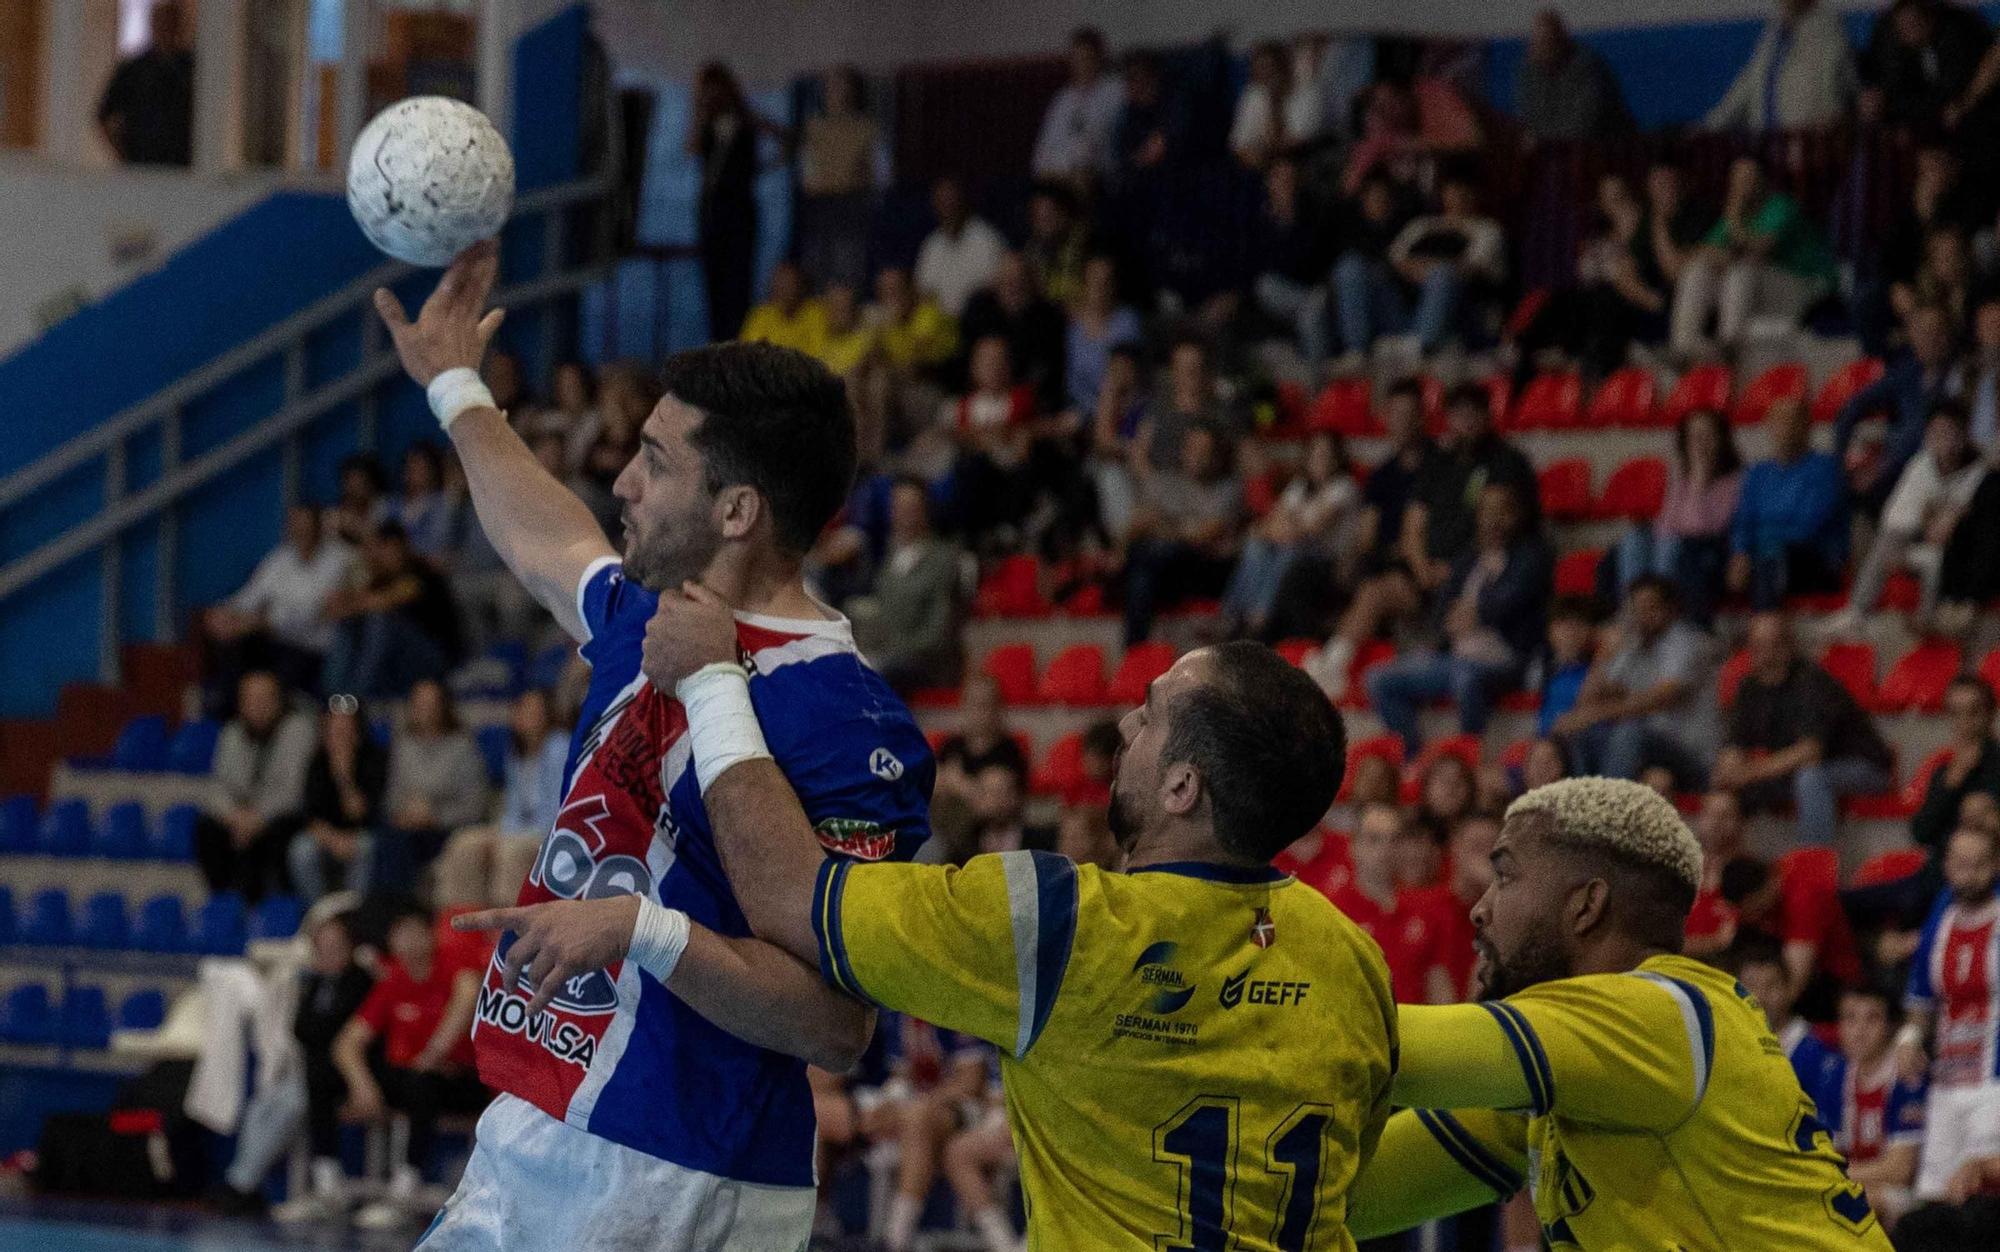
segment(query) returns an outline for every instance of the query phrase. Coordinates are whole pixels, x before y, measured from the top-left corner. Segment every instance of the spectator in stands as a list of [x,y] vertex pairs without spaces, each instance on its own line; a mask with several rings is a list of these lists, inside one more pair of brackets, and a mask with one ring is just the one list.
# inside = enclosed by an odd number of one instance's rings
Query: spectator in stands
[[1696,790],[1703,782],[1709,744],[1701,739],[1705,727],[1712,723],[1710,640],[1701,630],[1679,619],[1676,586],[1664,577],[1650,576],[1635,582],[1626,596],[1624,629],[1617,650],[1594,666],[1581,691],[1576,706],[1555,721],[1552,730],[1567,738],[1582,772],[1637,781],[1654,768],[1669,771],[1678,790]]
[[366,891],[375,885],[371,875],[372,830],[381,817],[387,785],[388,755],[371,735],[363,705],[352,695],[335,695],[320,716],[319,744],[306,772],[300,816],[304,827],[291,837],[287,859],[293,891],[311,905],[332,890]]
[[1756,320],[1796,324],[1835,287],[1836,261],[1824,237],[1793,197],[1772,187],[1763,166],[1752,156],[1741,156],[1731,164],[1723,212],[1678,280],[1671,310],[1670,344],[1676,353],[1689,360],[1709,353],[1708,324],[1713,317],[1716,341],[1726,353],[1740,350]]
[[[1923,443],[1929,419],[1941,402],[1957,397],[1963,382],[1954,366],[1955,336],[1948,312],[1934,304],[1915,308],[1908,319],[1910,350],[1898,357],[1879,380],[1854,395],[1836,415],[1833,452],[1847,468],[1847,478],[1857,506],[1871,516],[1881,510],[1901,473]],[[1877,453],[1865,454],[1856,435],[1864,421],[1880,415],[1888,422]]]
[[1572,776],[1567,752],[1560,741],[1544,737],[1531,742],[1523,763],[1521,787],[1522,792]]
[[1859,63],[1862,116],[1909,134],[1932,134],[1940,128],[1946,110],[1964,95],[1993,37],[1978,13],[1945,0],[1895,0],[1875,23]]
[[251,669],[270,670],[287,688],[315,691],[333,630],[323,615],[329,598],[349,577],[354,557],[348,546],[324,534],[318,509],[308,505],[291,505],[285,512],[285,542],[261,559],[247,582],[227,600],[202,614],[203,633],[209,645],[206,670],[210,677],[210,708],[220,710],[226,692],[232,694],[240,677]]
[[846,605],[858,647],[871,665],[898,691],[956,684],[961,668],[960,632],[964,611],[960,549],[933,531],[928,491],[921,479],[897,479],[891,493],[889,538],[886,557],[870,594],[853,598]]
[[989,765],[1001,764],[1025,775],[1030,767],[1019,741],[1010,731],[1006,722],[1006,707],[998,682],[987,673],[969,675],[962,688],[957,732],[945,738],[937,750],[937,796],[969,803],[973,779]]
[[562,436],[564,451],[563,464],[566,474],[580,466],[590,446],[604,426],[604,414],[598,398],[598,385],[589,367],[580,361],[566,360],[557,364],[552,374],[552,404],[539,416],[538,429],[554,431]]
[[1810,448],[1810,413],[1803,398],[1785,398],[1772,405],[1765,422],[1771,433],[1773,459],[1756,463],[1745,473],[1732,523],[1726,582],[1731,591],[1747,594],[1754,609],[1776,609],[1787,596],[1832,591],[1839,587],[1848,546],[1848,521],[1844,512],[1840,471],[1834,457]]
[[1943,310],[1955,341],[1970,323],[1973,295],[1973,264],[1970,245],[1963,231],[1949,225],[1940,225],[1931,229],[1923,238],[1921,264],[1908,281],[1891,284],[1890,306],[1905,326],[1920,305],[1931,304]]
[[1940,140],[1917,148],[1906,201],[1901,198],[1876,250],[1860,258],[1853,304],[1864,351],[1885,357],[1901,330],[1901,314],[1890,306],[1890,294],[1896,284],[1914,284],[1924,259],[1925,240],[1938,228],[1954,228],[1969,239],[1980,224],[1980,216],[1962,174],[1962,164],[1956,154]]
[[963,528],[971,545],[981,550],[1008,550],[1020,547],[1020,528],[1033,505],[1030,454],[1040,416],[1034,387],[1016,380],[1004,336],[990,335],[972,344],[967,392],[946,404],[941,415],[956,449],[951,477]]
[[386,519],[401,526],[412,552],[434,564],[443,564],[456,537],[453,511],[444,491],[444,454],[434,442],[420,441],[407,448],[401,466],[401,493],[388,502]]
[[767,299],[751,309],[743,323],[738,337],[742,340],[767,342],[814,356],[820,351],[825,331],[825,311],[818,302],[807,298],[805,277],[797,264],[781,260],[772,268]]
[[1239,96],[1229,136],[1229,147],[1241,163],[1252,170],[1264,170],[1273,159],[1289,154],[1316,137],[1322,121],[1320,100],[1309,84],[1294,82],[1292,58],[1284,44],[1275,40],[1258,43],[1249,53],[1249,82]]
[[1360,136],[1349,152],[1340,187],[1344,194],[1357,195],[1370,177],[1382,177],[1398,187],[1414,188],[1427,168],[1430,151],[1423,136],[1421,104],[1409,81],[1387,78],[1370,85],[1360,103]]
[[1109,255],[1095,254],[1086,261],[1081,290],[1070,307],[1065,350],[1067,411],[1080,416],[1095,413],[1097,395],[1107,370],[1111,348],[1138,341],[1142,328],[1136,311],[1120,302],[1114,261]]
[[[1379,173],[1364,180],[1354,194],[1339,225],[1336,265],[1329,277],[1333,290],[1339,291],[1343,273],[1351,289],[1372,281],[1375,276],[1389,272],[1389,250],[1414,215],[1412,192]],[[1371,336],[1376,332],[1371,309],[1369,318],[1349,318],[1343,310],[1337,321],[1343,355],[1335,365],[1335,373],[1357,374],[1365,364]]]
[[825,324],[818,348],[813,354],[833,372],[848,382],[851,398],[860,384],[860,373],[872,363],[876,346],[876,333],[863,322],[855,288],[845,283],[827,286],[818,302],[823,311]]
[[373,698],[400,696],[415,680],[443,676],[459,652],[457,613],[445,578],[434,566],[417,558],[400,524],[384,521],[363,549],[363,582],[328,599],[327,616],[338,624],[323,677],[325,689]]
[[960,1110],[969,1103],[984,1103],[993,1070],[992,1046],[905,1015],[895,1015],[883,1022],[884,1032],[894,1031],[887,1048],[892,1058],[892,1079],[882,1090],[884,1097],[864,1119],[865,1132],[878,1141],[895,1140],[895,1191],[889,1205],[880,1246],[887,1252],[911,1252],[914,1234],[944,1158],[944,1146],[960,1126]]
[[1869,717],[1849,692],[1822,667],[1799,656],[1789,622],[1781,612],[1763,611],[1751,618],[1746,639],[1751,662],[1726,719],[1725,743],[1712,772],[1713,786],[1738,793],[1747,811],[1768,811],[1793,802],[1799,838],[1806,844],[1830,846],[1836,834],[1841,796],[1877,793],[1892,784],[1893,755]]
[[[1427,809],[1406,815],[1395,845],[1396,881],[1405,888],[1422,891],[1440,885],[1445,856],[1445,846],[1452,823],[1433,818]],[[1476,776],[1469,765],[1460,759],[1458,775],[1468,799],[1465,812],[1471,812],[1477,805]]]
[[1724,955],[1723,967],[1737,973],[1740,985],[1764,1011],[1767,1026],[1791,1064],[1802,1090],[1819,1106],[1826,1107],[1830,1080],[1835,1076],[1839,1061],[1838,1054],[1815,1034],[1810,1023],[1796,1011],[1800,991],[1790,982],[1776,937],[1753,928]]
[[1922,449],[1904,468],[1881,513],[1878,534],[1860,564],[1845,609],[1825,624],[1829,636],[1859,636],[1865,614],[1872,612],[1891,574],[1904,567],[1917,572],[1921,585],[1919,614],[1927,619],[1936,606],[1942,550],[1965,515],[1970,502],[1989,470],[1967,438],[1967,414],[1955,401],[1942,401],[1933,409]]
[[2000,798],[2000,743],[1994,736],[1995,697],[1992,689],[1982,679],[1968,674],[1955,677],[1946,691],[1944,709],[1950,733],[1947,759],[1930,777],[1917,810],[1910,822],[1911,839],[1917,846],[1929,850],[1934,860],[1942,857],[1946,841],[1959,822],[1965,798],[1976,791]]
[[1722,868],[1742,854],[1745,846],[1745,819],[1741,803],[1735,793],[1712,789],[1701,798],[1700,806],[1691,824],[1703,851],[1702,881],[1685,927],[1686,954],[1711,961],[1721,956],[1735,938],[1735,913],[1721,895]]
[[488,774],[473,737],[462,728],[450,690],[440,681],[426,678],[411,686],[402,721],[391,740],[386,798],[383,809],[387,824],[377,843],[374,868],[383,881],[408,882],[438,855],[451,831],[483,820],[488,810]]
[[1489,298],[1506,276],[1506,240],[1500,224],[1480,211],[1477,188],[1465,174],[1451,174],[1440,185],[1438,214],[1416,217],[1397,234],[1381,263],[1350,250],[1335,267],[1334,282],[1343,346],[1350,353],[1368,351],[1380,334],[1414,334],[1424,354],[1435,352],[1449,340],[1468,335],[1467,311]]
[[1120,82],[1106,74],[1107,50],[1103,33],[1093,27],[1080,27],[1071,34],[1068,63],[1069,79],[1048,105],[1033,152],[1032,169],[1037,178],[1061,180],[1082,187],[1110,172],[1112,164],[1113,142],[1124,98]]
[[866,85],[858,68],[843,64],[828,71],[820,79],[821,108],[805,119],[800,140],[796,240],[797,254],[806,271],[823,284],[858,284],[865,280],[869,234],[879,170],[886,164],[881,149],[879,124],[867,111]]
[[489,351],[482,369],[482,375],[495,399],[495,407],[504,413],[525,413],[537,406],[526,390],[520,360],[511,353],[497,348]]
[[890,265],[876,272],[875,301],[863,317],[875,337],[877,351],[892,398],[890,446],[901,447],[912,431],[926,426],[941,397],[940,383],[961,342],[956,322],[933,301],[917,292],[908,270]]
[[355,453],[341,460],[338,472],[338,499],[326,512],[325,528],[332,537],[356,550],[366,543],[387,516],[388,504],[385,496],[387,480],[386,473],[379,459],[370,453]]
[[1972,319],[1972,345],[1962,366],[1962,394],[1968,408],[1968,434],[1977,455],[1984,459],[2000,451],[2000,297],[1987,297],[1976,306]]
[[[409,1121],[405,1158],[393,1164],[385,1199],[360,1211],[355,1222],[365,1229],[394,1226],[408,1219],[431,1157],[440,1115],[477,1113],[490,1098],[474,1072],[470,1035],[480,972],[441,960],[430,917],[413,910],[395,917],[388,931],[389,957],[381,978],[332,1043],[332,1057],[346,1089],[346,1108],[357,1121],[381,1121],[392,1108]],[[379,1063],[370,1061],[371,1048],[380,1039]]]
[[[466,656],[482,656],[498,641],[532,641],[552,620],[508,569],[480,524],[460,460],[455,455],[446,460],[444,493],[454,520],[449,582],[461,621],[460,637]],[[567,484],[597,517],[606,510],[601,497],[610,495],[585,476],[571,471],[565,461],[567,445],[563,434],[547,429],[527,439],[530,452],[546,473]],[[610,510],[615,513],[619,507],[614,498]]]
[[1124,58],[1124,97],[1114,141],[1115,169],[1120,186],[1130,187],[1134,178],[1146,171],[1160,168],[1183,155],[1187,139],[1187,119],[1182,99],[1170,88],[1158,55],[1137,49]]
[[1407,823],[1401,813],[1391,805],[1371,805],[1363,811],[1350,844],[1353,872],[1349,882],[1329,893],[1328,898],[1380,945],[1390,972],[1395,999],[1400,1003],[1447,1003],[1456,998],[1450,993],[1449,976],[1438,968],[1437,924],[1421,893],[1398,885],[1396,870],[1396,845]]
[[1112,870],[1122,863],[1122,854],[1109,827],[1107,811],[1111,782],[1121,744],[1115,720],[1105,719],[1093,723],[1082,733],[1080,778],[1065,787],[1055,849],[1080,865],[1093,864]]
[[1778,13],[1767,24],[1749,60],[1705,121],[1711,130],[1747,130],[1754,133],[1817,129],[1836,125],[1846,117],[1858,87],[1856,65],[1837,12],[1817,0],[1778,0]]
[[1065,357],[1067,330],[1062,310],[1038,291],[1034,272],[1025,255],[1017,251],[1003,254],[991,285],[974,293],[967,304],[961,327],[961,342],[967,346],[995,333],[1006,337],[1017,377],[1035,387],[1044,406],[1054,411],[1062,406],[1067,375]]
[[211,891],[234,890],[253,902],[278,885],[288,839],[295,828],[315,735],[311,717],[288,706],[286,692],[276,676],[267,671],[252,671],[238,685],[236,716],[221,729],[195,835],[196,856]]
[[973,838],[968,855],[1011,852],[1024,849],[1050,851],[1055,848],[1056,829],[1027,821],[1027,774],[1008,765],[994,764],[981,769],[972,779]]
[[1705,629],[1712,620],[1729,555],[1730,534],[1741,496],[1744,474],[1732,429],[1722,413],[1701,408],[1683,415],[1675,431],[1674,450],[1663,507],[1651,524],[1635,524],[1622,539],[1616,551],[1615,576],[1621,597],[1641,578],[1652,575],[1672,580],[1683,614]]
[[1379,570],[1398,559],[1406,510],[1414,500],[1417,488],[1441,453],[1427,431],[1422,388],[1416,379],[1405,377],[1390,384],[1379,403],[1379,412],[1389,446],[1388,455],[1368,473],[1363,489],[1363,505],[1356,545],[1368,569]]
[[542,841],[553,827],[562,802],[568,738],[556,724],[551,696],[546,691],[531,688],[515,698],[510,715],[508,740],[503,769],[503,797],[497,823],[462,828],[452,833],[438,862],[439,896],[480,901],[493,908],[513,904]]
[[1052,184],[1038,184],[1031,193],[1028,205],[1028,235],[1022,250],[1037,287],[1052,303],[1067,307],[1081,291],[1084,266],[1090,252],[1089,233],[1079,215],[1077,198],[1067,188]]
[[[1021,1244],[1005,1208],[995,1192],[1017,1160],[1003,1102],[989,1097],[983,1114],[968,1128],[957,1133],[947,1142],[943,1156],[943,1170],[961,1214],[981,1242],[982,1252],[1014,1252]],[[961,1112],[961,1118],[971,1118],[970,1112]]]
[[1842,1063],[1821,1115],[1833,1124],[1835,1146],[1846,1156],[1848,1177],[1863,1186],[1870,1205],[1891,1228],[1908,1209],[1924,1136],[1926,1084],[1903,1079],[1896,1071],[1892,1042],[1902,1023],[1901,997],[1875,981],[1844,989],[1839,1002],[1839,1046]]
[[1189,428],[1180,441],[1180,464],[1176,471],[1151,470],[1141,479],[1137,505],[1126,541],[1125,640],[1126,646],[1149,639],[1155,614],[1190,598],[1219,596],[1225,588],[1240,550],[1245,509],[1241,482],[1233,475],[1234,446],[1226,431],[1204,421]]
[[1460,819],[1451,831],[1449,845],[1449,877],[1442,883],[1418,893],[1435,926],[1435,957],[1430,998],[1433,1003],[1462,1002],[1476,998],[1481,990],[1474,982],[1477,957],[1471,911],[1494,881],[1491,854],[1503,822],[1496,813],[1475,811]]
[[1517,94],[1517,113],[1531,142],[1604,140],[1633,130],[1633,121],[1614,73],[1598,53],[1577,43],[1558,11],[1545,8],[1535,15]]
[[287,1220],[315,1220],[345,1214],[348,1196],[339,1138],[343,1085],[332,1055],[333,1042],[366,999],[374,981],[355,961],[355,945],[346,913],[328,910],[309,915],[310,962],[301,973],[292,1031],[300,1046],[307,1099],[307,1142],[311,1157],[307,1195],[295,1196],[277,1211]]
[[697,77],[685,151],[699,161],[701,173],[697,213],[697,240],[702,263],[710,339],[721,340],[742,325],[751,303],[758,221],[755,185],[758,175],[758,135],[771,126],[751,110],[736,76],[725,64],[711,61],[701,67]]
[[[1557,722],[1577,706],[1597,652],[1598,606],[1589,596],[1572,595],[1557,597],[1550,609],[1546,654],[1542,659],[1536,732],[1542,739],[1554,736]],[[1565,747],[1563,756],[1567,762],[1570,752]]]
[[100,131],[111,150],[126,164],[185,166],[191,165],[194,92],[194,56],[184,34],[184,13],[179,3],[157,3],[151,7],[150,38],[144,51],[119,63],[103,93],[96,116]]
[[1492,696],[1519,683],[1526,666],[1543,641],[1555,559],[1517,485],[1490,477],[1480,492],[1473,542],[1455,558],[1432,615],[1437,644],[1428,649],[1407,653],[1369,672],[1367,688],[1386,726],[1402,738],[1407,755],[1414,756],[1423,743],[1418,717],[1422,703],[1445,696],[1456,701],[1461,733],[1476,735],[1484,732]]
[[1272,160],[1264,170],[1265,199],[1253,238],[1255,273],[1250,290],[1262,313],[1287,328],[1304,360],[1309,381],[1318,382],[1330,353],[1329,272],[1333,235],[1324,221],[1301,200],[1299,163],[1285,156]]
[[916,257],[915,286],[952,317],[961,317],[973,295],[993,281],[1007,248],[1005,238],[989,223],[972,212],[962,182],[953,176],[939,177],[931,188],[931,205],[938,224],[925,238]]
[[[1317,431],[1308,442],[1301,472],[1290,481],[1269,512],[1254,525],[1224,595],[1222,606],[1226,634],[1270,639],[1289,634],[1288,628],[1315,618],[1313,590],[1331,591],[1360,502],[1360,491],[1342,438],[1331,431]],[[1295,603],[1281,614],[1280,601],[1289,588]],[[1317,573],[1301,576],[1302,563],[1316,563]]]
[[1143,451],[1136,439],[1149,409],[1141,347],[1136,344],[1115,345],[1108,356],[1105,376],[1091,420],[1087,471],[1095,487],[1098,505],[1097,520],[1105,535],[1115,542],[1127,533],[1134,508],[1137,476],[1147,469],[1142,464],[1135,473],[1133,458]]

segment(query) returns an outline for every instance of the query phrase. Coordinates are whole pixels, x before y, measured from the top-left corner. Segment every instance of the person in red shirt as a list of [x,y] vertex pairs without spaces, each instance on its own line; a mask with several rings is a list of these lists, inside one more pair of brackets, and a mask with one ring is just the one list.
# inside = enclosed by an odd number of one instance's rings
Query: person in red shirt
[[1472,984],[1476,960],[1470,911],[1494,879],[1490,857],[1502,823],[1500,816],[1489,812],[1476,812],[1462,819],[1452,833],[1449,846],[1449,874],[1445,882],[1415,894],[1423,907],[1430,913],[1434,925],[1436,962],[1429,977],[1432,1003],[1448,1003],[1473,999],[1478,991]]
[[1720,883],[1722,897],[1737,910],[1737,931],[1758,930],[1780,942],[1786,977],[1800,1015],[1814,1022],[1832,1021],[1837,1014],[1838,989],[1860,984],[1863,972],[1858,946],[1839,896],[1837,866],[1824,848],[1799,848],[1768,864],[1753,857],[1740,856],[1723,866]]
[[1349,882],[1328,894],[1332,902],[1373,938],[1381,948],[1391,974],[1393,991],[1399,1003],[1430,1003],[1433,989],[1443,990],[1444,980],[1440,974],[1435,989],[1431,975],[1436,962],[1437,923],[1416,893],[1398,886],[1396,876],[1396,846],[1404,825],[1402,813],[1389,805],[1372,805],[1363,810],[1350,844],[1354,875]]
[[[389,954],[375,987],[333,1042],[332,1057],[347,1088],[347,1115],[356,1121],[379,1121],[393,1108],[409,1121],[406,1160],[393,1168],[387,1201],[362,1211],[356,1222],[364,1226],[391,1226],[405,1219],[431,1154],[439,1115],[449,1112],[474,1113],[483,1108],[490,1095],[477,1079],[469,1031],[478,995],[479,971],[464,964],[467,955],[441,955],[432,917],[411,909],[392,918],[387,937]],[[378,1061],[369,1055],[379,1040]]]
[[1734,938],[1737,919],[1735,909],[1722,898],[1720,883],[1722,868],[1744,852],[1744,815],[1735,793],[1716,791],[1705,794],[1694,828],[1703,850],[1703,882],[1685,925],[1685,954],[1705,960],[1722,954]]

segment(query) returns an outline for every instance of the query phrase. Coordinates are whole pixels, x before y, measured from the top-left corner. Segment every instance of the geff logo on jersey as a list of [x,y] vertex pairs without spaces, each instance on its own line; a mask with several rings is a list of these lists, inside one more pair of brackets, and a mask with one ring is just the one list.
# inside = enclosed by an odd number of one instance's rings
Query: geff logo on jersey
[[1226,976],[1219,994],[1219,1002],[1224,1009],[1233,1009],[1242,1003],[1287,1007],[1299,1004],[1305,999],[1311,985],[1309,981],[1275,980],[1249,980],[1249,970],[1233,976]]

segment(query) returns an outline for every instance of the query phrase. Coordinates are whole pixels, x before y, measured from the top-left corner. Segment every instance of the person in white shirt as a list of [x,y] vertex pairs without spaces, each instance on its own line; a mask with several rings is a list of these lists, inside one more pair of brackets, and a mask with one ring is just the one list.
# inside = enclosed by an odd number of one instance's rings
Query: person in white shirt
[[1408,333],[1417,336],[1426,355],[1459,334],[1466,297],[1477,289],[1497,286],[1506,275],[1506,240],[1499,222],[1480,213],[1476,188],[1463,174],[1448,176],[1439,187],[1440,213],[1413,219],[1392,241],[1384,264],[1336,267],[1336,296],[1348,352],[1365,352],[1379,334]]
[[1316,136],[1323,120],[1322,101],[1311,81],[1296,81],[1292,61],[1285,46],[1275,40],[1259,44],[1250,55],[1250,81],[1239,98],[1229,138],[1231,150],[1246,167],[1260,170],[1274,157],[1293,150]]
[[1926,429],[1923,450],[1906,465],[1882,511],[1879,532],[1857,573],[1846,608],[1826,624],[1828,633],[1847,637],[1859,633],[1863,615],[1872,611],[1891,573],[1905,567],[1917,573],[1921,582],[1920,613],[1927,617],[1935,607],[1942,551],[1988,471],[1968,437],[1968,413],[1958,402],[1946,399],[1933,408]]
[[1779,0],[1777,14],[1766,26],[1750,58],[1722,98],[1704,120],[1710,130],[1746,130],[1756,133],[1829,127],[1843,121],[1857,96],[1860,77],[1838,13],[1818,0]]
[[294,505],[286,511],[285,542],[264,557],[241,589],[203,614],[204,633],[211,646],[208,660],[211,688],[226,700],[243,674],[255,669],[270,669],[290,688],[313,690],[334,629],[323,613],[328,597],[347,582],[355,555],[342,541],[324,533],[318,510],[308,505]]
[[1105,175],[1112,166],[1113,140],[1124,102],[1121,82],[1106,75],[1106,44],[1102,32],[1090,26],[1076,29],[1070,40],[1070,81],[1056,94],[1045,114],[1032,157],[1032,170],[1037,177],[1081,183]]
[[991,282],[1007,249],[1006,241],[996,228],[970,211],[963,185],[956,178],[942,177],[933,184],[931,202],[939,225],[922,241],[914,273],[917,290],[931,297],[941,309],[955,318],[961,316],[971,295]]

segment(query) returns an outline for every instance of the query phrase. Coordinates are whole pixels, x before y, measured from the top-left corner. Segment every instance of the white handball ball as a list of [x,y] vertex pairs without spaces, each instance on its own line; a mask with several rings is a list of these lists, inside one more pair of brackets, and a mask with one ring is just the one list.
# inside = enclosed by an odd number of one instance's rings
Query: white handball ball
[[355,143],[348,170],[347,196],[351,211],[368,240],[390,256],[417,266],[442,267],[467,246],[497,235],[511,211],[514,191],[514,161],[506,142],[484,113],[465,103],[445,97],[427,96],[408,98],[386,108],[365,126]]

